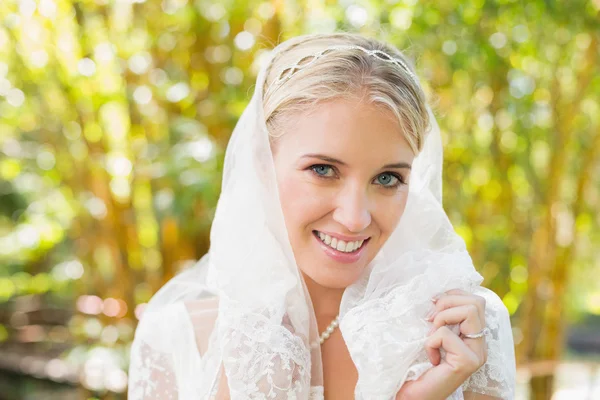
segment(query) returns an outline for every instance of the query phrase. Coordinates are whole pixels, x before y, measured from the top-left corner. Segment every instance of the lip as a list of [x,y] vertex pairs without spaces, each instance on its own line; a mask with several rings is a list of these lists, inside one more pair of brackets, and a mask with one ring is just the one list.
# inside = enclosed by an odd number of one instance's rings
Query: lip
[[[356,263],[361,257],[365,250],[367,246],[369,241],[369,237],[351,238],[346,236],[338,235],[328,235],[344,240],[344,237],[349,238],[348,241],[365,240],[362,246],[356,251],[351,253],[347,253],[339,251],[334,249],[322,242],[317,233],[313,230],[313,236],[324,252],[335,261],[346,264]],[[329,234],[323,231],[317,231],[327,234]]]

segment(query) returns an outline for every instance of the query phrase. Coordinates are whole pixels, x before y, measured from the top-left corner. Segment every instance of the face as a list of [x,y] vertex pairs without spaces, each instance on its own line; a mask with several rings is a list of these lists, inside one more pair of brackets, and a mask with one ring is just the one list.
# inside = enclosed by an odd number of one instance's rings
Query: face
[[273,143],[274,160],[281,202],[290,241],[298,265],[305,277],[326,288],[342,289],[355,282],[389,237],[397,225],[406,205],[410,172],[414,154],[403,136],[396,119],[390,111],[358,100],[338,99],[321,104],[309,113],[288,117],[283,124],[282,136]]

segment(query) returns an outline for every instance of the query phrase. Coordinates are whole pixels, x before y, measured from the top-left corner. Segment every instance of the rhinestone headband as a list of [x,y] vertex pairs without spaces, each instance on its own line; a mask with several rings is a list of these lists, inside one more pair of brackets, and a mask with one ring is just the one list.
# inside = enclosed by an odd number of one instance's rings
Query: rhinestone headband
[[326,48],[316,53],[305,56],[295,64],[284,69],[282,71],[274,82],[275,86],[279,86],[293,76],[294,73],[312,65],[320,58],[332,52],[340,50],[351,50],[355,49],[363,52],[382,61],[393,64],[404,70],[415,84],[419,87],[419,81],[417,77],[402,60],[393,57],[381,50],[371,50],[360,46],[352,45],[341,45]]

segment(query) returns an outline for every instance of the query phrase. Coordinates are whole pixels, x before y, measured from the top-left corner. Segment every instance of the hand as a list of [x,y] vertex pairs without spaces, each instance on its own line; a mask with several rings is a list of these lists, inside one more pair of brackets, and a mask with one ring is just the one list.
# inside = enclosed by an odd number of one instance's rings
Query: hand
[[[433,299],[436,308],[426,317],[433,325],[425,344],[425,348],[428,358],[434,366],[415,381],[409,381],[404,384],[396,396],[396,400],[413,399],[427,399],[436,400],[445,399],[453,393],[460,385],[487,361],[487,348],[485,337],[475,339],[463,338],[462,334],[476,334],[485,328],[485,299],[480,296],[470,294],[461,290],[451,290],[440,295]],[[456,334],[445,325],[459,325],[460,336]],[[442,347],[446,353],[443,360],[440,351]]]

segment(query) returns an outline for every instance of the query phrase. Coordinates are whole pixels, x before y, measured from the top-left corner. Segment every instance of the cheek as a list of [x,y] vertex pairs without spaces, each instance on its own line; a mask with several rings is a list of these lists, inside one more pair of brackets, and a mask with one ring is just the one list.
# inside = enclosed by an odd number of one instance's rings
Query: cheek
[[294,226],[300,214],[297,209],[302,208],[301,199],[303,196],[297,185],[290,184],[289,181],[284,180],[278,182],[280,199],[281,205],[288,231],[291,230],[291,226]]
[[402,192],[391,198],[386,199],[379,204],[377,208],[377,214],[374,219],[377,221],[381,231],[383,240],[386,240],[392,233],[398,225],[406,207],[408,196],[408,192]]
[[297,173],[291,173],[278,175],[278,189],[287,230],[291,241],[303,232],[308,225],[316,221],[323,215],[326,204],[322,196],[317,196],[311,185],[300,177]]

